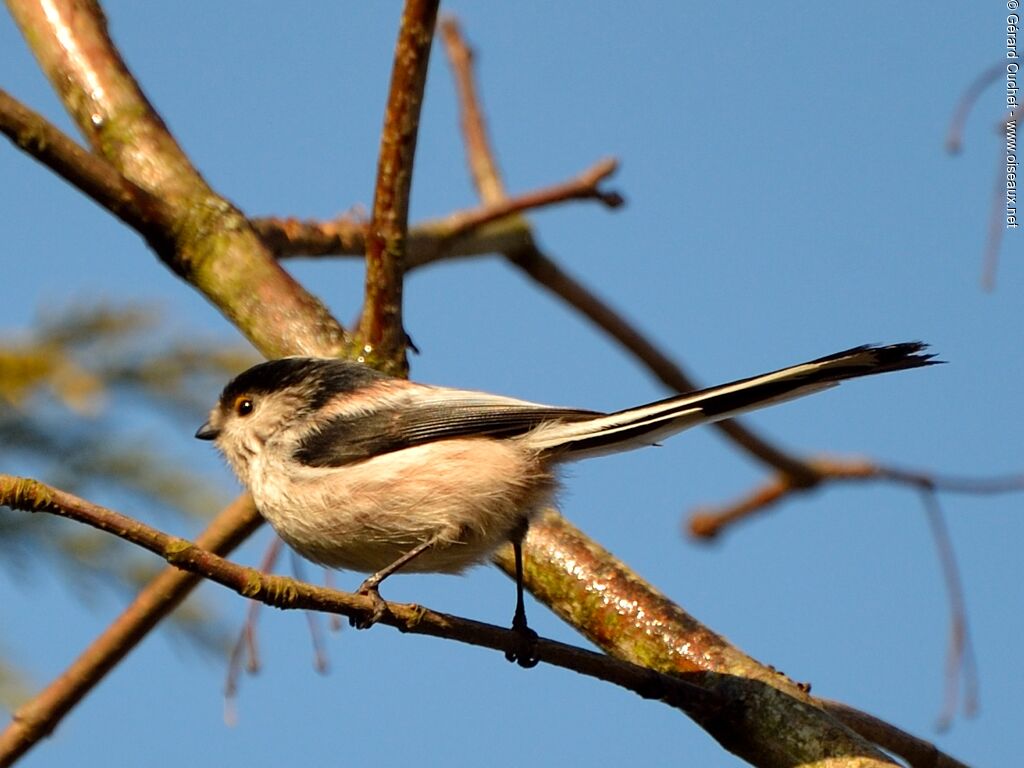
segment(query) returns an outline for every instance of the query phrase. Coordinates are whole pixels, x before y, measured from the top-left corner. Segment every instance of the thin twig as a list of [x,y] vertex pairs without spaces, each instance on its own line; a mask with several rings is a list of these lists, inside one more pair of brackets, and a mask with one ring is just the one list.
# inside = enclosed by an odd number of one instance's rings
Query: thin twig
[[[125,610],[56,678],[34,697],[15,712],[10,722],[0,735],[0,767],[10,765],[54,730],[61,720],[164,618],[174,610],[201,581],[201,577],[173,568],[167,568],[145,587]],[[226,554],[234,549],[262,524],[262,519],[247,495],[238,499],[216,517],[213,522],[196,540],[196,546],[216,554]]]
[[956,715],[961,670],[965,681],[964,710],[968,717],[976,715],[979,701],[977,667],[967,619],[966,601],[949,531],[936,496],[934,488],[922,487],[920,493],[939,558],[950,606],[950,623],[947,656],[945,701],[937,721],[937,728],[941,731],[948,730]]
[[[956,709],[958,685],[961,672],[965,682],[964,708],[967,715],[974,715],[978,705],[978,678],[967,618],[965,597],[950,538],[935,497],[935,491],[980,495],[998,494],[1024,491],[1024,475],[984,478],[970,478],[945,476],[877,464],[864,459],[852,460],[821,459],[811,463],[818,475],[816,486],[839,482],[887,482],[913,487],[920,491],[939,556],[950,612],[950,636],[947,659],[945,702],[938,720],[939,728],[948,728]],[[765,511],[794,494],[808,491],[807,487],[795,486],[785,475],[779,474],[735,502],[722,508],[697,510],[689,517],[688,530],[691,535],[703,539],[714,538],[735,523]]]
[[486,203],[498,203],[505,197],[504,185],[488,135],[475,80],[472,49],[465,40],[457,19],[450,16],[441,20],[441,33],[456,85],[460,116],[460,126],[466,149],[466,157],[473,182],[481,199]]
[[408,369],[405,353],[407,339],[402,322],[402,295],[405,267],[408,209],[421,107],[439,0],[406,0],[396,45],[379,155],[373,207],[366,245],[366,273],[364,305],[359,327],[360,356],[393,373],[405,373]]
[[946,140],[946,148],[949,153],[954,154],[959,153],[962,149],[964,141],[964,128],[968,117],[981,95],[988,86],[995,82],[1005,70],[1005,64],[999,63],[980,73],[964,91],[958,101],[951,118]]
[[[1004,181],[1004,169],[1006,165],[1005,148],[1001,147],[998,154],[997,171],[995,175],[987,231],[983,253],[983,265],[981,279],[982,288],[987,291],[994,290],[1001,247],[1006,229],[1003,223],[1002,204],[1005,192]],[[1006,65],[999,63],[985,70],[975,78],[959,99],[950,123],[946,141],[947,151],[955,155],[962,150],[964,139],[964,128],[968,117],[984,90],[998,79],[1005,70]],[[1019,104],[1008,116],[997,124],[996,132],[1005,138],[1008,122],[1019,120],[1023,108]]]
[[[586,316],[641,362],[670,389],[681,392],[699,389],[698,384],[661,350],[620,314],[560,267],[537,247],[527,223],[522,222],[526,243],[503,252],[509,262]],[[473,181],[482,200],[488,204],[497,204],[506,197],[496,158],[490,143],[473,70],[471,49],[464,39],[457,21],[446,17],[441,23],[442,36],[456,83],[463,136]],[[802,461],[765,440],[735,420],[727,420],[714,425],[743,449],[766,464],[789,475],[795,483],[805,484],[814,482],[814,471]]]
[[[251,599],[247,607],[245,619],[229,655],[228,666],[224,689],[224,718],[227,725],[235,725],[237,721],[235,700],[243,667],[251,674],[257,674],[260,668],[260,661],[255,630],[260,609],[263,604]],[[270,573],[281,551],[284,541],[274,535],[258,567],[261,573]]]
[[526,194],[494,201],[471,211],[457,213],[438,222],[447,229],[447,238],[453,239],[478,229],[492,222],[527,211],[566,201],[594,199],[611,208],[620,207],[624,202],[623,196],[615,191],[606,191],[599,188],[601,182],[616,172],[618,164],[615,159],[609,158],[600,161],[573,179]]
[[[266,245],[277,258],[336,256],[354,256],[365,259],[366,237],[369,222],[364,218],[347,213],[330,220],[302,220],[295,217],[259,217],[251,219],[254,228]],[[411,250],[412,230],[407,245],[407,255]]]
[[934,744],[906,732],[901,729],[870,714],[833,700],[817,699],[817,703],[843,723],[888,751],[905,759],[911,768],[968,768],[967,765],[940,751]]
[[983,251],[983,262],[980,282],[983,290],[990,292],[994,290],[999,263],[999,257],[1005,229],[1003,222],[1003,202],[1005,194],[1004,169],[1006,165],[1004,151],[1001,147],[997,159],[997,169],[994,175],[986,236]]
[[791,495],[804,492],[825,483],[882,481],[947,492],[980,495],[995,494],[1024,491],[1024,475],[1013,475],[990,478],[966,478],[940,475],[879,464],[865,459],[847,459],[819,458],[807,462],[814,473],[814,481],[810,486],[795,484],[784,474],[777,474],[736,501],[716,508],[702,507],[691,513],[687,526],[689,534],[697,538],[710,539],[719,535],[735,523],[764,512]]
[[[137,520],[31,479],[0,475],[0,505],[29,512],[43,512],[71,519],[111,534],[156,554],[175,567],[206,578],[231,589],[243,596],[278,608],[322,611],[352,617],[364,616],[373,611],[373,601],[367,596],[324,588],[234,564],[184,539],[166,534]],[[624,687],[645,698],[662,700],[699,719],[713,719],[719,715],[723,702],[716,694],[703,690],[697,683],[666,675],[594,652],[546,639],[538,639],[537,654],[543,662]],[[412,604],[388,603],[386,613],[379,623],[397,628],[405,633],[428,635],[504,652],[521,642],[521,636],[514,631],[437,612]]]
[[[323,637],[323,631],[319,621],[321,613],[313,611],[304,611],[313,649],[314,670],[321,674],[325,674],[330,670]],[[306,582],[305,570],[302,559],[295,551],[291,549],[290,558],[294,575],[297,580]]]
[[[521,213],[572,200],[595,200],[613,209],[625,202],[619,192],[600,189],[600,183],[616,171],[618,165],[613,158],[599,162],[570,180],[538,189],[494,203],[456,212],[441,218],[424,221],[411,227],[408,233],[405,264],[407,272],[442,259],[489,254],[518,248],[524,244],[516,217]],[[280,258],[303,256],[363,256],[369,223],[349,214],[330,221],[321,221],[271,217],[252,219],[253,225],[269,248]],[[512,220],[512,226],[499,226],[506,220]]]

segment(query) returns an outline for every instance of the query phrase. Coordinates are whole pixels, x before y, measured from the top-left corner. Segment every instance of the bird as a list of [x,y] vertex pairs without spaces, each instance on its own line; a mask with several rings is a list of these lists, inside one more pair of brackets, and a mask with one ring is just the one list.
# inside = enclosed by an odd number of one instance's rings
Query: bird
[[427,385],[387,375],[365,364],[335,358],[287,357],[261,362],[229,381],[195,437],[214,442],[277,534],[300,555],[323,566],[369,574],[358,590],[371,599],[372,611],[352,623],[367,628],[383,616],[387,606],[379,594],[379,584],[396,571],[458,573],[485,560],[505,542],[513,546],[516,576],[516,607],[511,627],[523,641],[505,655],[522,666],[535,665],[534,634],[527,624],[523,596],[522,542],[531,520],[556,494],[560,464],[656,444],[673,433],[830,388],[843,380],[936,364],[925,343],[911,342],[881,346],[863,345],[768,373],[610,413],[548,405],[477,391]]

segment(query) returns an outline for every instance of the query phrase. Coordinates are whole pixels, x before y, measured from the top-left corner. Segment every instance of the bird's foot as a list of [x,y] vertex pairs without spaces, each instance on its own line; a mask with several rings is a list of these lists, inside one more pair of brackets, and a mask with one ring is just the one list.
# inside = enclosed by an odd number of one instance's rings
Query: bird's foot
[[387,604],[380,595],[378,585],[371,579],[367,579],[358,587],[357,594],[371,598],[371,609],[362,616],[353,616],[349,618],[350,625],[357,629],[368,629],[382,619],[387,611]]
[[525,620],[525,616],[521,617],[517,615],[513,620],[512,629],[516,636],[514,647],[505,652],[505,657],[509,662],[513,662],[524,668],[531,668],[537,665],[539,658],[537,654],[537,646],[538,636],[536,632],[528,627]]

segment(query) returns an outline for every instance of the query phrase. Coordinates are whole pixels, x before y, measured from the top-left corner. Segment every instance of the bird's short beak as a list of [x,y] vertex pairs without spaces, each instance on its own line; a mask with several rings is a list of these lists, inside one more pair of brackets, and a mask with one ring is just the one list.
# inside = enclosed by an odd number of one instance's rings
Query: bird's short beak
[[195,436],[197,439],[204,440],[214,440],[219,436],[220,430],[212,426],[208,420],[196,431]]

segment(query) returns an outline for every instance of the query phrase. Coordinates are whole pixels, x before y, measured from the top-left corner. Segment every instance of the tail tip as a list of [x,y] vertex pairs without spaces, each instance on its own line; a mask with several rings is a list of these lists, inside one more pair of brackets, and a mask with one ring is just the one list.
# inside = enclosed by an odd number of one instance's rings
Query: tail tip
[[[945,363],[946,361],[936,359],[936,354],[928,352],[929,344],[919,341],[914,341],[885,345],[868,344],[856,347],[816,360],[815,363],[824,364],[829,369],[835,370],[844,369],[848,371],[847,375],[862,375],[920,367]],[[853,373],[851,369],[861,372]]]
[[880,367],[906,368],[940,364],[944,364],[948,361],[936,359],[938,355],[927,351],[930,345],[921,341],[914,341],[885,345],[869,345],[863,349],[871,353]]

